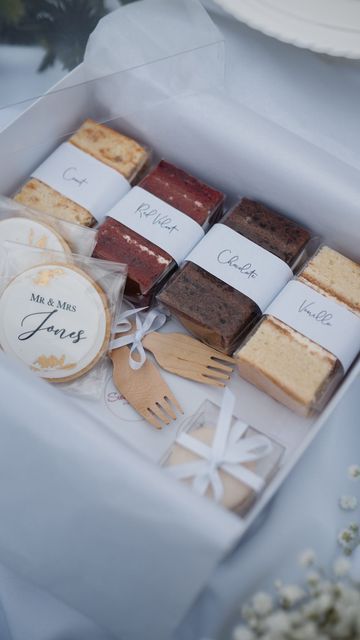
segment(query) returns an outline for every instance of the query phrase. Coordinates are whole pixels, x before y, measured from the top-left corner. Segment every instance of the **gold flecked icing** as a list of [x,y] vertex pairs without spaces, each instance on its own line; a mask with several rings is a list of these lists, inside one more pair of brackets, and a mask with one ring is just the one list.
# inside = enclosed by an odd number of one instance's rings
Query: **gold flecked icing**
[[64,275],[64,270],[59,268],[54,269],[46,269],[40,270],[33,280],[34,284],[41,286],[47,286],[51,280],[56,277]]
[[36,243],[36,247],[40,248],[41,249],[45,249],[47,246],[47,241],[48,239],[46,235],[44,235],[40,237],[40,238]]
[[35,233],[33,228],[31,228],[28,235],[28,244],[31,246],[36,246],[37,248],[44,249],[47,247],[48,238],[45,234],[41,236],[37,242],[35,244],[34,239]]
[[48,356],[44,355],[40,355],[33,364],[32,369],[36,371],[47,369],[57,369],[66,370],[74,368],[76,365],[76,363],[71,363],[65,364],[65,354],[60,357],[52,355]]

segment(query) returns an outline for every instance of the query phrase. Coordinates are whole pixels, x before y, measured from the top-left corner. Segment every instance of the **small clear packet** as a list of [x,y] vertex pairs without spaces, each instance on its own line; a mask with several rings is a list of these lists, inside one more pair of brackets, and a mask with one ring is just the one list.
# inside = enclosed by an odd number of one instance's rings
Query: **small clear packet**
[[0,243],[0,343],[2,350],[19,359],[41,377],[72,393],[97,398],[101,396],[106,379],[109,344],[113,337],[114,323],[121,306],[127,271],[126,265],[98,260],[90,257],[45,250],[7,241]]
[[[244,422],[233,414],[232,393],[226,389],[222,407],[209,400],[205,400],[194,414],[184,420],[179,427],[175,440],[160,462],[167,474],[178,480],[184,482],[200,494],[243,517],[247,514],[278,470],[285,450],[278,442]],[[224,416],[224,405],[225,401],[227,406]]]
[[[91,228],[79,225],[30,208],[0,194],[0,242],[6,240],[15,241],[21,244],[28,244],[36,248],[52,249],[57,242],[60,249],[63,240],[63,250],[67,253],[71,252],[85,256],[91,256],[96,243],[97,231]],[[34,223],[34,229],[25,224],[20,225],[23,218]],[[14,220],[14,225],[4,224],[7,220]],[[19,225],[15,224],[18,219]]]

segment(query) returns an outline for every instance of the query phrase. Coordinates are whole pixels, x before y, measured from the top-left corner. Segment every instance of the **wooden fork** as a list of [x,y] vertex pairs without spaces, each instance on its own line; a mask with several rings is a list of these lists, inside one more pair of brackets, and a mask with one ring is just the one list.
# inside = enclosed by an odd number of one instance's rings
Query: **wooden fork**
[[134,370],[130,367],[129,360],[130,349],[126,346],[124,346],[113,350],[110,354],[113,364],[113,380],[116,387],[134,409],[151,424],[159,429],[168,424],[177,418],[174,408],[183,414],[183,410],[175,397],[162,377],[156,366],[147,359],[140,369]]
[[142,342],[144,347],[152,353],[160,366],[166,370],[182,377],[213,386],[224,387],[232,372],[235,365],[235,361],[232,357],[225,355],[189,336],[181,333],[160,333],[154,332],[145,336]]

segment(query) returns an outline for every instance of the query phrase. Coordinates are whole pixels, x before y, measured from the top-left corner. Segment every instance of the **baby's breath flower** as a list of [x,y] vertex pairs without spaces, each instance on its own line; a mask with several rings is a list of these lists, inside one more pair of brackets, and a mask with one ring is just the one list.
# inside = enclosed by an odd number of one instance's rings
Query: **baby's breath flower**
[[328,611],[332,607],[333,603],[333,599],[329,593],[322,593],[314,600],[315,610],[318,615],[322,615]]
[[255,594],[252,600],[253,609],[258,615],[263,616],[268,614],[272,611],[273,607],[273,602],[271,596],[265,592],[259,592]]
[[346,576],[349,572],[350,570],[351,564],[349,560],[343,557],[338,557],[335,561],[333,565],[334,574],[338,577],[342,577]]
[[302,588],[295,584],[291,585],[285,585],[281,587],[278,591],[281,605],[286,608],[290,608],[299,602],[304,598],[306,594]]
[[302,613],[304,618],[307,619],[311,619],[315,621],[317,619],[318,615],[318,608],[316,600],[316,597],[314,597],[305,602],[305,603],[302,607]]
[[345,555],[351,555],[355,548],[360,544],[359,527],[358,523],[351,523],[348,527],[342,530],[338,535],[338,542],[342,548]]
[[352,479],[356,479],[360,478],[360,465],[357,465],[355,464],[348,467],[348,476]]
[[289,617],[286,612],[280,611],[276,611],[266,618],[265,624],[266,630],[272,634],[279,634],[288,632],[291,626],[290,622]]
[[357,506],[358,502],[356,496],[350,495],[344,495],[340,498],[339,502],[340,506],[343,510],[355,510]]
[[351,527],[349,526],[350,527],[346,528],[339,532],[338,537],[338,541],[341,546],[346,546],[352,542],[355,538],[355,533]]
[[251,617],[249,617],[247,621],[248,626],[250,629],[257,630],[259,626],[259,619],[255,616]]
[[314,587],[318,585],[320,581],[321,577],[320,574],[316,571],[310,571],[307,573],[306,580],[308,585],[312,587]]
[[241,609],[241,614],[242,618],[246,620],[254,616],[254,611],[252,607],[247,603],[243,605]]
[[304,567],[309,567],[313,565],[316,559],[316,557],[315,552],[311,549],[306,549],[300,554],[299,559],[299,564]]
[[232,640],[252,640],[254,639],[254,635],[248,628],[243,625],[239,625],[233,629]]
[[318,631],[316,626],[314,622],[310,621],[304,621],[304,624],[299,625],[297,629],[292,629],[292,636],[293,640],[318,640]]
[[351,556],[353,552],[353,549],[350,547],[344,547],[343,550],[345,556]]

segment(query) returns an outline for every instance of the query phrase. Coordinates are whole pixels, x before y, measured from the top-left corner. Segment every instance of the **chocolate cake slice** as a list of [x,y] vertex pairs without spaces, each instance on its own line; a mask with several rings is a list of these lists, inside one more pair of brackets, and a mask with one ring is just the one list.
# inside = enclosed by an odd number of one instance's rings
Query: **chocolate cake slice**
[[[201,340],[222,352],[229,354],[233,352],[243,337],[261,316],[261,311],[258,305],[247,296],[192,262],[186,262],[184,266],[173,276],[158,297],[159,301],[166,306],[182,323],[188,330]],[[297,263],[303,253],[310,238],[309,232],[298,224],[271,210],[263,204],[244,198],[233,208],[221,223],[283,260],[290,268]]]

